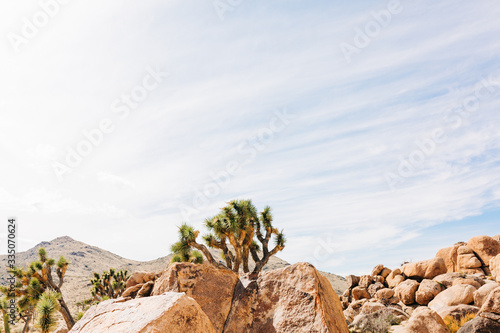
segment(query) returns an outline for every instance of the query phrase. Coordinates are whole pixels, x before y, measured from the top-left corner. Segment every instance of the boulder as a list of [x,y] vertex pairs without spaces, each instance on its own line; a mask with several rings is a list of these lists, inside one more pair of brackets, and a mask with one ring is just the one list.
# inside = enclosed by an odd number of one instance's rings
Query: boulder
[[398,285],[404,281],[405,281],[405,278],[401,275],[396,275],[388,284],[388,285],[390,288],[394,288],[398,286]]
[[423,279],[431,279],[441,274],[447,273],[446,265],[443,258],[437,257],[432,259],[424,261],[413,263],[408,263],[402,266],[401,270],[403,274],[410,278]]
[[388,268],[385,267],[380,273],[379,275],[383,277],[385,279],[392,271]]
[[491,274],[499,284],[500,282],[500,254],[490,259],[489,266],[489,268],[491,272]]
[[137,293],[136,297],[138,298],[142,297],[146,297],[150,296],[154,286],[155,282],[154,281],[150,281],[146,283],[145,283]]
[[383,304],[379,302],[365,302],[361,308],[360,314],[371,314],[386,308],[387,307]]
[[208,264],[174,263],[165,271],[161,275],[155,282],[151,295],[160,295],[166,292],[184,292],[188,296],[193,298],[200,306],[210,320],[216,332],[222,332],[223,327],[231,308],[234,291],[239,279],[238,275],[231,271],[224,269],[220,269]]
[[143,284],[150,281],[154,281],[157,275],[156,273],[141,271],[137,271],[133,273],[132,274],[127,281],[126,286],[126,288],[129,288],[138,284]]
[[373,277],[370,275],[364,275],[360,277],[360,280],[358,286],[366,288],[368,288],[369,285],[372,284],[373,280]]
[[90,308],[79,321],[75,325],[69,333],[95,333],[99,332],[114,333],[140,332],[142,333],[155,332],[176,333],[180,332],[201,333],[216,333],[209,319],[195,300],[181,293],[166,293],[162,295],[131,300],[126,302],[122,299],[113,299],[102,302]]
[[500,320],[500,287],[498,287],[489,293],[489,294],[481,307],[481,309],[479,315],[484,317],[485,312],[486,313],[490,313],[495,314],[499,317],[494,319],[499,320]]
[[493,290],[499,287],[500,286],[496,283],[487,283],[474,292],[474,305],[478,307],[481,307],[488,296]]
[[349,289],[351,289],[359,285],[360,277],[358,276],[353,275],[349,275],[346,277],[347,287]]
[[410,280],[406,280],[398,285],[395,289],[395,294],[400,300],[400,301],[406,305],[409,305],[415,303],[415,294],[420,284],[417,281],[408,279]]
[[461,305],[449,306],[445,307],[441,309],[438,313],[443,319],[449,316],[453,317],[454,319],[459,320],[464,317],[468,314],[476,314],[478,313],[480,309],[476,306],[460,304]]
[[362,306],[367,302],[366,298],[361,300],[352,302],[347,309],[343,311],[344,316],[346,320],[350,323],[352,323],[353,322],[355,317],[361,312],[361,310]]
[[389,273],[387,277],[385,277],[386,283],[387,285],[392,288],[396,286],[391,287],[392,286],[390,286],[392,282],[396,276],[401,275],[401,270],[398,268]]
[[431,309],[427,307],[419,307],[415,310],[414,310],[410,318],[400,333],[450,333],[446,326],[443,320],[436,312]]
[[473,286],[474,288],[478,289],[483,285],[475,279],[471,278],[459,278],[454,280],[452,285],[464,284]]
[[387,300],[393,297],[395,293],[394,290],[394,289],[389,288],[385,288],[377,291],[375,297],[376,298],[379,300]]
[[422,305],[426,305],[438,294],[444,289],[438,282],[427,279],[423,279],[415,294],[415,300],[418,304]]
[[496,235],[492,237],[494,239],[498,242],[500,243],[500,235]]
[[477,236],[470,239],[467,244],[481,260],[484,266],[489,266],[490,259],[500,254],[500,243],[491,237],[487,236]]
[[378,282],[377,282],[368,287],[367,290],[371,298],[375,297],[376,294],[378,290],[386,288],[385,287],[382,283]]
[[[328,280],[311,265],[307,263],[298,263],[287,267],[262,273],[257,280],[251,281],[246,285],[239,283],[236,288],[234,295],[234,301],[223,332],[245,333],[258,332],[322,332],[349,333],[348,328],[344,317],[339,299]],[[218,304],[214,301],[211,306],[218,309]]]
[[462,278],[463,276],[463,274],[456,272],[454,273],[449,273],[443,274],[436,276],[433,280],[439,283],[445,287],[448,288],[452,286],[455,279]]
[[373,278],[373,283],[380,283],[384,284],[385,280],[383,276],[378,275],[374,277]]
[[143,283],[139,284],[136,284],[128,288],[123,292],[122,297],[126,298],[128,297],[135,298],[137,294],[145,284]]
[[459,333],[495,333],[500,332],[500,323],[493,320],[478,316],[477,317],[466,323],[456,332]]
[[449,273],[458,271],[457,270],[457,258],[458,254],[457,251],[461,244],[455,244],[453,246],[441,249],[437,252],[436,257],[440,257],[444,260],[447,270]]
[[474,294],[475,288],[469,285],[462,285],[453,286],[443,291],[436,296],[428,305],[433,311],[439,312],[448,306],[452,306],[462,304],[469,304],[473,302],[474,298]]
[[378,264],[380,265],[375,266],[373,270],[372,271],[371,276],[375,276],[380,274],[384,268],[384,265]]
[[358,286],[352,289],[352,299],[355,301],[363,299],[370,299],[371,296],[370,295],[367,290],[367,288]]
[[464,271],[476,268],[480,268],[482,265],[481,261],[472,253],[466,253],[468,254],[464,254],[458,255],[457,271],[461,272]]

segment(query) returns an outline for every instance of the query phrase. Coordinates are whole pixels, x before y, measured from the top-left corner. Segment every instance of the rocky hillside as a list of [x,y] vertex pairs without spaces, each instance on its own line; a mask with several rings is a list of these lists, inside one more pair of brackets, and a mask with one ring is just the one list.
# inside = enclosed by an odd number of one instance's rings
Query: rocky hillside
[[[67,236],[54,239],[50,242],[44,241],[27,251],[18,253],[16,259],[18,266],[24,266],[28,263],[38,259],[37,249],[44,246],[49,256],[57,259],[61,255],[65,256],[71,263],[68,268],[66,275],[65,283],[62,289],[64,296],[73,311],[76,303],[90,297],[90,287],[89,282],[93,272],[102,272],[112,267],[116,269],[126,269],[131,273],[135,271],[140,271],[159,272],[165,270],[172,256],[170,255],[150,261],[143,262],[127,259],[100,248],[77,241]],[[330,273],[324,273],[334,289],[338,294],[342,294],[348,286],[344,278]],[[264,270],[267,271],[289,266],[289,263],[277,257],[272,257]],[[4,270],[0,270],[0,283],[6,284],[7,272]],[[4,255],[0,257],[0,264],[3,268],[7,266],[7,257]],[[212,250],[212,254],[221,260],[220,251]]]

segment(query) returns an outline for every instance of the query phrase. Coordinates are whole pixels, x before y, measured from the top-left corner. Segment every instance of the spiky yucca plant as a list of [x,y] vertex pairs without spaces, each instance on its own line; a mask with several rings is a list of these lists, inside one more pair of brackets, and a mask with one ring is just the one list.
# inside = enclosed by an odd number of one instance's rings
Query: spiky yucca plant
[[130,276],[127,270],[121,270],[117,272],[114,268],[110,268],[109,271],[105,271],[101,275],[95,272],[94,273],[94,278],[90,282],[92,285],[91,293],[95,301],[96,300],[102,300],[106,297],[109,299],[116,298],[120,297],[125,289],[127,280]]
[[38,302],[36,307],[37,313],[36,326],[41,329],[41,333],[50,333],[56,328],[57,324],[57,320],[56,313],[60,310],[60,306],[58,301],[61,295],[51,290],[43,294]]
[[[11,331],[10,332],[9,311],[9,301],[5,296],[1,299],[0,300],[0,310],[2,314],[2,316],[4,327],[5,333],[10,333]],[[1,333],[1,329],[0,331]]]
[[[271,257],[284,249],[286,241],[284,233],[273,226],[273,218],[269,205],[259,215],[256,208],[250,200],[233,200],[217,215],[205,220],[205,225],[210,233],[202,237],[208,247],[221,249],[223,253],[223,258],[226,262],[226,267],[238,273],[241,265],[244,272],[249,272],[249,260],[250,254],[255,263],[253,273],[259,274]],[[206,247],[196,242],[199,231],[186,224],[179,226],[179,241],[172,246],[172,250],[176,255],[175,260],[188,261],[190,248],[201,250],[210,263],[219,266],[215,261]],[[274,239],[274,247],[269,249],[271,240]]]

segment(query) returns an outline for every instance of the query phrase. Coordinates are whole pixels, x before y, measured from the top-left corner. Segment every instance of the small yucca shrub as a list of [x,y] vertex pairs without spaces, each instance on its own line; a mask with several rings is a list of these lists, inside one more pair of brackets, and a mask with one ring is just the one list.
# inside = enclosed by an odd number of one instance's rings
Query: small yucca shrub
[[38,302],[36,307],[38,316],[37,317],[36,326],[41,329],[41,333],[48,333],[52,331],[56,328],[58,321],[56,315],[60,308],[58,300],[61,296],[57,293],[52,291],[48,291],[43,294]]
[[450,315],[445,317],[444,321],[447,327],[450,331],[451,333],[455,333],[466,323],[476,317],[476,314],[470,313],[458,319]]

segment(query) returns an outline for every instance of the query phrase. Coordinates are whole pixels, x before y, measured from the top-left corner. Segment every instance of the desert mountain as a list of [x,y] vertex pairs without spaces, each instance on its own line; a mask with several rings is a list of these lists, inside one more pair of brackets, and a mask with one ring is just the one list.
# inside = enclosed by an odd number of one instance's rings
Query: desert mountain
[[[154,272],[159,272],[167,268],[171,258],[171,255],[163,257],[150,261],[141,262],[124,258],[103,249],[77,241],[67,236],[63,236],[55,239],[49,242],[45,241],[26,251],[17,253],[16,258],[16,263],[19,267],[23,267],[27,264],[38,259],[37,249],[44,246],[49,256],[56,259],[61,255],[66,257],[71,263],[68,268],[62,291],[69,306],[75,311],[77,302],[90,298],[90,286],[89,281],[94,271],[100,273],[110,268],[121,269],[126,269],[131,273],[138,270]],[[337,294],[342,294],[347,287],[347,283],[343,277],[329,273],[322,273],[329,280]],[[273,270],[291,265],[283,260],[277,257],[272,257],[264,270]],[[8,275],[5,270],[0,270],[0,283],[5,284]],[[3,268],[7,266],[7,256],[3,254],[0,258],[0,264]],[[211,250],[214,257],[222,260],[220,251],[215,250]]]

